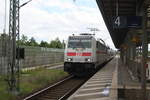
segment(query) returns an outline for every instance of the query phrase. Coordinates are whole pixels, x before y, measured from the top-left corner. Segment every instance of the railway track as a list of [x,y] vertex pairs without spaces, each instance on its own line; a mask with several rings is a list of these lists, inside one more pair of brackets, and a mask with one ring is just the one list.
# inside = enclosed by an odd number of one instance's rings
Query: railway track
[[73,76],[71,76],[67,78],[52,85],[33,94],[23,99],[24,100],[63,100],[67,98],[84,83],[87,79],[82,79],[76,78]]

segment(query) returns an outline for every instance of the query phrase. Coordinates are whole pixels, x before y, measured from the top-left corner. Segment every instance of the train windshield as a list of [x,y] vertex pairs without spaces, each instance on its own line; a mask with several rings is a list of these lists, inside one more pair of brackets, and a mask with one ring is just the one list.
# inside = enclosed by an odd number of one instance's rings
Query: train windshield
[[68,48],[91,48],[91,40],[70,40],[68,43]]

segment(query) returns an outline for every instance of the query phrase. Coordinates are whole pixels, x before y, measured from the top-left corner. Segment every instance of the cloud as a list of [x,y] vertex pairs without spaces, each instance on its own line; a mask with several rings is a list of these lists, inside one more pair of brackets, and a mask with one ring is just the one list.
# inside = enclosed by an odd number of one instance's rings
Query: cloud
[[[74,34],[78,34],[82,32],[89,32],[88,27],[95,27],[100,29],[99,33],[98,31],[96,37],[101,37],[102,39],[106,39],[106,43],[110,45],[110,46],[114,48],[113,44],[110,37],[100,12],[95,1],[96,0],[76,0],[75,4],[72,0],[31,0],[33,1],[20,9],[20,30],[21,34],[25,34],[29,37],[34,37],[39,41],[44,40],[49,41],[58,37],[62,40],[66,40],[68,36]],[[5,15],[4,14],[1,10],[0,13],[0,20],[2,20],[1,16]],[[27,0],[21,0],[21,4],[26,1]],[[0,25],[0,31],[2,31],[2,25]],[[0,0],[0,4],[4,3],[3,2],[3,0]],[[0,5],[0,8],[2,9],[4,8]]]

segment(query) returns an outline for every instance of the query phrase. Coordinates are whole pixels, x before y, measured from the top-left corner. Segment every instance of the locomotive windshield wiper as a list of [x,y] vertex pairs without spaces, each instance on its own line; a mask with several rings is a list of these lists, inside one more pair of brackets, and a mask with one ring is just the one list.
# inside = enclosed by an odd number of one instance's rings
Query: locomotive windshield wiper
[[85,48],[85,47],[82,41],[80,40],[78,43],[79,48],[81,45],[81,48]]

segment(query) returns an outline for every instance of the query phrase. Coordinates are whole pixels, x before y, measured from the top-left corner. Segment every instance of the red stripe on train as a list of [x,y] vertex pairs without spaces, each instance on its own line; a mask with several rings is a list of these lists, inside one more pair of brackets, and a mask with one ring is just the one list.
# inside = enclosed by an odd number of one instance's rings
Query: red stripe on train
[[93,53],[87,52],[81,53],[69,52],[68,51],[67,56],[91,56],[92,54]]
[[100,54],[106,54],[106,52],[104,51],[98,51],[95,53]]
[[83,55],[81,56],[91,56],[93,54],[89,52],[85,52],[81,54]]
[[76,56],[76,53],[74,52],[69,52],[68,51],[67,56]]

